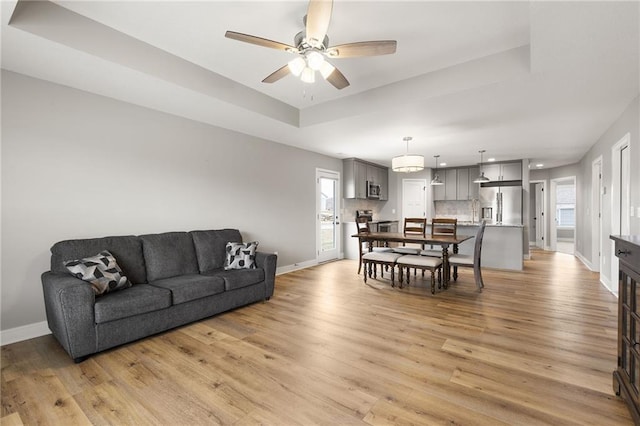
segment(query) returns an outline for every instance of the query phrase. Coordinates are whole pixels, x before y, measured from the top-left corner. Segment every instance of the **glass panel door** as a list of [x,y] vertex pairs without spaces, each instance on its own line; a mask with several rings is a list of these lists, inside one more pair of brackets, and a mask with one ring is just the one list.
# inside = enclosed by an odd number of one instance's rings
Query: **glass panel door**
[[317,170],[317,233],[318,249],[317,253],[318,261],[326,261],[339,258],[340,237],[339,214],[339,185],[340,181],[338,172]]

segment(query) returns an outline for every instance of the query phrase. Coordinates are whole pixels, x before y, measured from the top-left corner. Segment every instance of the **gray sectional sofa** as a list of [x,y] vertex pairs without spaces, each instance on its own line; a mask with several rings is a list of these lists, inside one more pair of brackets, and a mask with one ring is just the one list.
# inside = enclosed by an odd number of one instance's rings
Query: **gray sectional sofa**
[[[243,241],[239,231],[234,229],[162,233],[137,236],[123,236],[61,241],[51,247],[51,270],[42,274],[42,281],[48,326],[55,337],[74,360],[78,362],[95,353],[254,302],[267,300],[273,295],[277,255],[257,252],[255,258],[256,268],[227,270],[223,268],[226,257],[226,243]],[[104,250],[109,250],[131,283],[131,287],[97,296],[89,283],[72,276],[64,265],[65,261],[92,256]]]

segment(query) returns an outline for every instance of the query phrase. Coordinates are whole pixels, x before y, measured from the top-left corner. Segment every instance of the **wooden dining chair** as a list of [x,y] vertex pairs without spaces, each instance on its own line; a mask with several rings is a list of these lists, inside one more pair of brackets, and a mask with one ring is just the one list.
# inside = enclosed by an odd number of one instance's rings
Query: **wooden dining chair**
[[[453,218],[433,218],[431,222],[431,236],[451,236],[456,239],[457,235],[457,219]],[[442,248],[441,250],[431,248],[431,249],[422,250],[419,254],[425,256],[438,257],[442,258]]]
[[[368,234],[370,231],[369,223],[368,222],[368,218],[364,217],[357,217],[356,219],[357,233],[364,233]],[[358,240],[359,248],[359,259],[358,274],[360,274],[362,268],[363,262],[363,255],[369,252],[368,247],[368,243],[361,239]],[[391,252],[394,250],[388,247],[373,247],[372,250],[374,252]]]
[[474,251],[473,255],[453,254],[449,256],[448,261],[449,265],[454,268],[453,279],[457,282],[457,267],[472,267],[474,272],[475,284],[480,292],[484,286],[481,270],[481,253],[483,237],[486,225],[486,221],[482,221],[476,236]]
[[438,270],[438,282],[440,288],[442,281],[442,276],[441,271],[444,260],[433,257],[414,255],[405,255],[395,260],[399,270],[399,287],[402,288],[405,276],[407,285],[410,283],[410,268],[421,269],[424,277],[425,270],[429,270],[431,275],[431,290],[432,294],[435,294],[435,271]]
[[[403,232],[405,236],[415,235],[424,237],[426,233],[427,224],[426,223],[426,218],[404,218],[404,227]],[[418,248],[411,247],[407,247],[405,242],[402,247],[397,247],[393,249],[394,252],[402,254],[407,254],[418,255],[423,248],[424,250],[424,245]]]

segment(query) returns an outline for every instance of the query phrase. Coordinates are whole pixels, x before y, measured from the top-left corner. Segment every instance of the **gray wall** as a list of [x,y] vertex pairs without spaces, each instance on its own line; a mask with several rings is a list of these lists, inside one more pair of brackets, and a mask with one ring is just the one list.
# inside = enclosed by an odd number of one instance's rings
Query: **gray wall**
[[[612,199],[611,195],[612,177],[612,147],[628,133],[630,134],[631,194],[630,205],[637,209],[640,205],[640,140],[640,98],[636,97],[627,107],[620,116],[599,139],[581,160],[579,164],[577,192],[577,216],[576,251],[593,266],[598,267],[598,259],[594,259],[592,253],[592,234],[598,230],[592,230],[592,190],[591,186],[592,162],[601,155],[603,160],[602,167],[603,185],[607,190],[603,197],[602,227],[603,255],[607,260],[605,268],[601,273],[606,284],[616,286],[615,281],[611,279],[610,261],[613,255],[611,242],[609,238],[612,226],[611,213]],[[630,219],[631,234],[640,235],[640,218],[636,215]]]
[[315,168],[343,171],[339,160],[147,109],[2,70],[2,249],[1,330],[45,321],[40,274],[49,269],[49,248],[57,241],[65,239],[230,227],[240,228],[245,239],[258,240],[262,251],[279,251],[278,267],[315,259]]

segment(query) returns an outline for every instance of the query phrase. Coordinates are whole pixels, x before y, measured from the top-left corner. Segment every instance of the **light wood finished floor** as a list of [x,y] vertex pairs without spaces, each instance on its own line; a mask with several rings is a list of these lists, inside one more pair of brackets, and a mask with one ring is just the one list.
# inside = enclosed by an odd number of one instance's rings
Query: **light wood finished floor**
[[387,280],[372,280],[365,286],[354,261],[335,262],[277,277],[275,296],[268,303],[259,303],[99,354],[76,366],[50,335],[2,347],[2,425],[27,424],[66,425],[86,424],[171,425],[230,424],[419,425],[442,424],[471,425],[587,425],[623,425],[632,423],[624,403],[613,395],[611,374],[616,364],[616,299],[597,282],[597,274],[591,273],[571,255],[534,251],[534,260],[525,262],[524,273],[485,271],[485,292],[476,292],[471,270],[462,270],[460,279],[451,289],[431,295],[427,279],[402,290],[391,288]]

